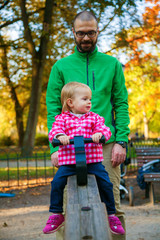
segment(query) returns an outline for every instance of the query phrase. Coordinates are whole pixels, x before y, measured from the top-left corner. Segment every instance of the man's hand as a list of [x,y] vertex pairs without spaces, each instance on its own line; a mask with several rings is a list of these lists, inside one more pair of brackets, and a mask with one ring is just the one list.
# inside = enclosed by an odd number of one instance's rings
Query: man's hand
[[58,168],[59,167],[58,162],[58,151],[57,151],[53,153],[52,153],[51,157],[51,161],[52,165]]
[[96,133],[92,135],[92,138],[93,142],[98,143],[99,143],[100,138],[101,140],[102,134],[103,133]]
[[116,144],[113,146],[112,153],[112,160],[111,158],[112,166],[115,167],[116,167],[125,161],[126,157],[126,148],[124,148],[118,144]]

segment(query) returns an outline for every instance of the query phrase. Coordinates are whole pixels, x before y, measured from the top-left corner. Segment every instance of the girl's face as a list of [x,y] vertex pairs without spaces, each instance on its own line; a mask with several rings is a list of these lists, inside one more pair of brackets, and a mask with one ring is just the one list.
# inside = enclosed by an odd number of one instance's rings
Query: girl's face
[[76,114],[84,114],[90,111],[91,107],[91,96],[92,94],[90,89],[86,88],[81,88],[79,87],[75,92],[75,94],[73,98],[69,98],[67,103],[69,106],[72,112]]

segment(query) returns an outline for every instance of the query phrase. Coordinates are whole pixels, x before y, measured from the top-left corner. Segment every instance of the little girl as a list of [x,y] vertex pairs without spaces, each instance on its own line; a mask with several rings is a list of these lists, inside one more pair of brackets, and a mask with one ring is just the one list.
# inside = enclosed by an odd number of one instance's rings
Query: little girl
[[70,82],[64,86],[61,93],[62,113],[54,118],[57,120],[53,123],[51,131],[49,133],[49,141],[52,142],[53,138],[58,138],[63,145],[59,147],[58,156],[58,160],[59,168],[51,184],[50,211],[52,214],[49,218],[43,231],[46,234],[55,232],[62,226],[64,225],[63,206],[63,191],[67,182],[67,177],[76,174],[75,162],[75,154],[74,145],[69,145],[69,139],[73,138],[76,135],[83,135],[85,139],[91,137],[94,143],[85,144],[85,148],[87,165],[87,173],[95,175],[97,182],[101,198],[101,200],[105,203],[108,214],[110,228],[112,233],[117,234],[124,234],[125,232],[119,220],[115,215],[115,208],[113,192],[112,190],[113,186],[103,165],[102,164],[103,159],[102,144],[99,144],[99,139],[104,135],[107,142],[110,139],[111,135],[110,129],[104,125],[104,118],[90,111],[91,107],[91,89],[87,85],[76,82]]

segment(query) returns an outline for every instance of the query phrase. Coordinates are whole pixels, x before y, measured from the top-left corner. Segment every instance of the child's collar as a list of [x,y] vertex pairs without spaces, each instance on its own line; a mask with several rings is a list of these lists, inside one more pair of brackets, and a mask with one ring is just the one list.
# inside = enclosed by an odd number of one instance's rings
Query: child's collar
[[78,114],[71,112],[70,111],[71,114],[79,118],[80,118],[84,115],[86,114]]

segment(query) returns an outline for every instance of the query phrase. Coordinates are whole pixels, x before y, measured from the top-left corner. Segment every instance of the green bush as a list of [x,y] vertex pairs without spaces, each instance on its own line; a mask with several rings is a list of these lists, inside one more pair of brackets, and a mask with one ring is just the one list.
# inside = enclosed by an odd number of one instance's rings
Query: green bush
[[35,146],[42,146],[47,145],[48,146],[49,145],[48,136],[46,135],[37,135],[35,139]]
[[14,142],[16,141],[12,139],[11,136],[5,136],[1,138],[0,141],[0,145],[1,147],[5,146],[9,146],[17,144]]

